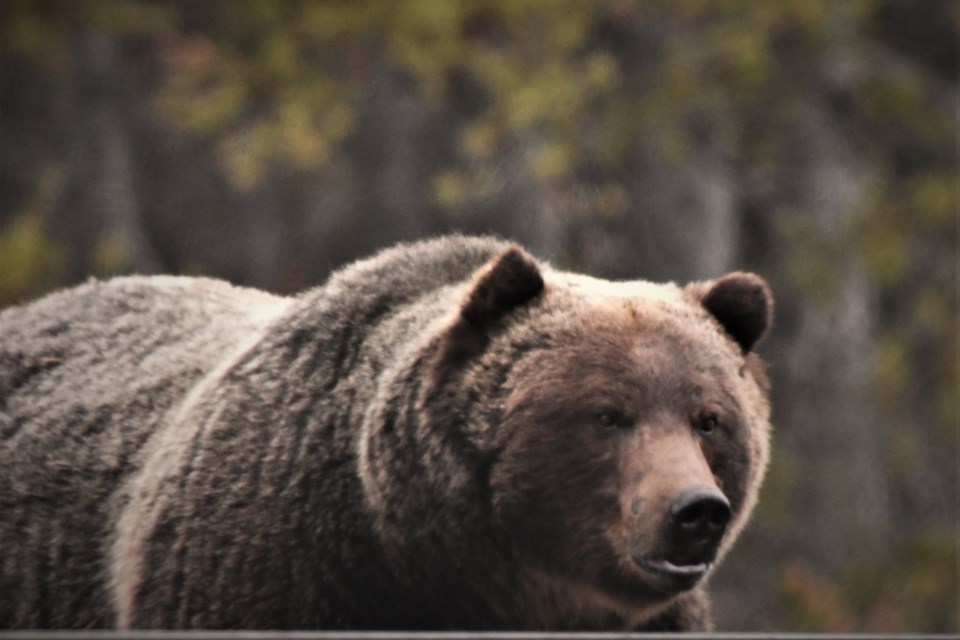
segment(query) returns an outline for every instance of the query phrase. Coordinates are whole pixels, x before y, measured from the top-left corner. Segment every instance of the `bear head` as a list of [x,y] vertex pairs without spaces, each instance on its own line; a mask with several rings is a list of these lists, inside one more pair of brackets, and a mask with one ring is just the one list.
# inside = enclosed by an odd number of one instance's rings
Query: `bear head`
[[443,334],[421,406],[434,428],[458,431],[473,444],[484,471],[474,483],[486,502],[499,539],[515,545],[524,567],[541,579],[589,595],[613,609],[645,616],[699,584],[729,548],[751,512],[768,461],[769,413],[764,369],[752,350],[771,324],[772,298],[765,281],[754,274],[738,273],[682,287],[641,282],[615,283],[557,271],[536,262],[518,248],[510,248],[477,272],[463,294],[461,307]]

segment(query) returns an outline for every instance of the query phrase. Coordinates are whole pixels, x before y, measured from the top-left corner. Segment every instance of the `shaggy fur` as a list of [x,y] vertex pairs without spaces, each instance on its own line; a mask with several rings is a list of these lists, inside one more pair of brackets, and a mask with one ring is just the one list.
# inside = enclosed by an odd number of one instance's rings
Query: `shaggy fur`
[[[765,383],[752,348],[767,330],[772,302],[762,279],[745,273],[687,286],[605,282],[550,269],[516,247],[495,240],[452,237],[390,249],[336,273],[325,286],[288,300],[206,279],[133,277],[85,285],[0,314],[0,627],[489,629],[708,629],[709,607],[702,585],[670,588],[638,569],[634,559],[662,553],[664,504],[691,474],[672,473],[660,461],[683,455],[700,483],[716,484],[730,501],[734,516],[718,555],[724,554],[750,515],[766,464],[769,430]],[[707,413],[719,424],[708,438],[690,428]]]

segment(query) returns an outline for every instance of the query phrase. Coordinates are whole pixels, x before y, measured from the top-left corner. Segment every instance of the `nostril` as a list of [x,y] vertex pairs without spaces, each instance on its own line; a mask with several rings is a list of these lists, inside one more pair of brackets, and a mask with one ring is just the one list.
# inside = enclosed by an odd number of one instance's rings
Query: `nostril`
[[677,513],[674,517],[675,521],[682,527],[688,529],[694,527],[699,526],[705,518],[704,508],[701,503],[697,503],[688,506]]
[[728,500],[720,491],[714,488],[701,487],[683,491],[671,504],[669,513],[671,525],[680,537],[691,543],[700,542],[716,542],[723,535],[731,517],[731,512]]
[[726,503],[712,510],[708,516],[710,525],[715,528],[725,529],[730,520],[731,514],[730,508]]

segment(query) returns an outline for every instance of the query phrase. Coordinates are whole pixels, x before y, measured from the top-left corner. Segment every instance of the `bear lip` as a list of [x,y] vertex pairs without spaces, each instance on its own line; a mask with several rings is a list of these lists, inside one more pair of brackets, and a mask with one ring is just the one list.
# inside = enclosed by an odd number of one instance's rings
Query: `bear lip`
[[656,559],[634,558],[634,562],[642,569],[658,580],[662,587],[668,591],[684,591],[693,587],[709,570],[711,563],[706,562],[686,565],[679,565],[664,559]]
[[664,559],[665,560],[641,560],[640,563],[643,567],[651,569],[656,572],[683,576],[700,575],[706,572],[709,567],[709,563],[701,563],[686,565],[678,565]]

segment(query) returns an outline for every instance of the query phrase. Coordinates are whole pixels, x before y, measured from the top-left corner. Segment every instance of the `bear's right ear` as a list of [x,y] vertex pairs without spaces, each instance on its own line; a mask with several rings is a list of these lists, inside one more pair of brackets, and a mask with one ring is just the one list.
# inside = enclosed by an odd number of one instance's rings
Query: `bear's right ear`
[[440,361],[448,366],[457,364],[473,356],[486,346],[491,329],[509,313],[538,296],[544,288],[544,282],[538,266],[530,256],[517,246],[512,246],[491,260],[474,274],[470,288],[461,305],[457,319],[447,331],[441,350]]
[[461,321],[476,329],[484,330],[515,308],[524,304],[540,293],[545,286],[539,269],[531,257],[514,245],[489,262],[474,275],[472,288],[461,308]]

